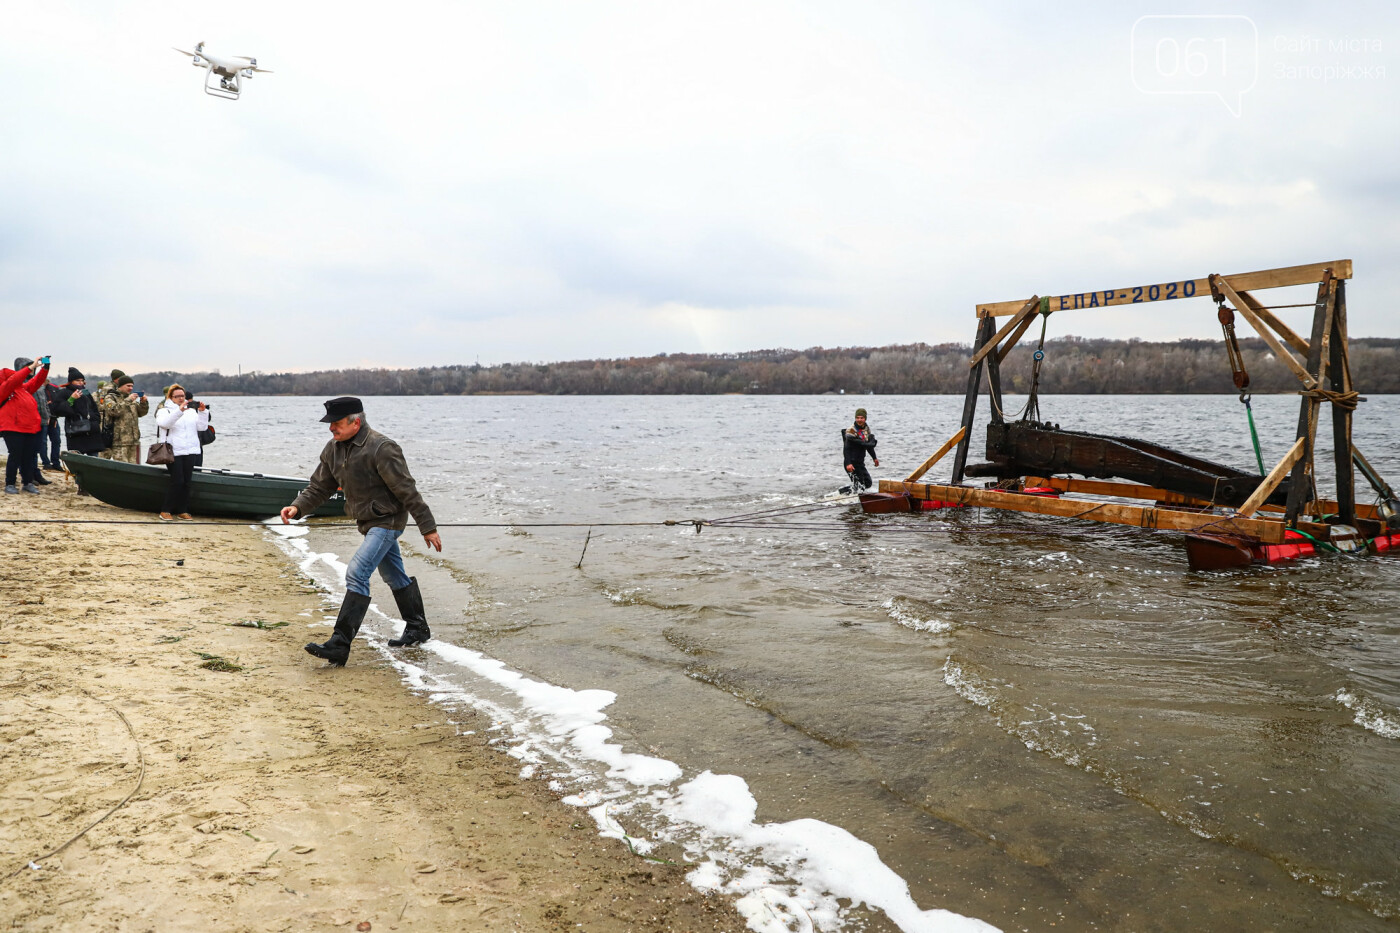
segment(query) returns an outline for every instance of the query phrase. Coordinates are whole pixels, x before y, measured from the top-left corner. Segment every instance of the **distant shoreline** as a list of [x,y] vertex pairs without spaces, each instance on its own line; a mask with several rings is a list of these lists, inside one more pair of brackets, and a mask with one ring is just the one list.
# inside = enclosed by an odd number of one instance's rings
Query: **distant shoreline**
[[[970,348],[963,344],[915,344],[878,347],[779,349],[730,354],[660,354],[655,356],[546,363],[506,363],[492,366],[458,365],[395,369],[351,369],[297,373],[148,372],[133,375],[138,388],[157,395],[162,387],[176,381],[203,396],[467,395],[490,396],[557,395],[964,395],[968,384]],[[1038,375],[1040,392],[1047,395],[1199,395],[1236,393],[1222,340],[1139,341],[1066,337],[1046,341]],[[1363,394],[1400,394],[1400,338],[1352,338],[1348,345],[1353,382]],[[1296,377],[1258,337],[1239,341],[1250,380],[1249,392],[1260,395],[1298,392]],[[1005,394],[1025,395],[1036,377],[1031,357],[1039,342],[1025,338],[1000,361],[1000,381]]]

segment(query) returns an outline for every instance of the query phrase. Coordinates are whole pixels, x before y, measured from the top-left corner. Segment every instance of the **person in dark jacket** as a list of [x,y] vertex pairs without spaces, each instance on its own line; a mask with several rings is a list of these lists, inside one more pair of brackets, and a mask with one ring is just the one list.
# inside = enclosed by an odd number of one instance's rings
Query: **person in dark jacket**
[[[42,470],[50,470],[55,466],[55,462],[50,459],[47,442],[48,430],[54,419],[50,412],[49,391],[49,385],[46,378],[44,383],[35,390],[34,395],[40,418],[40,429],[37,441],[38,456],[42,463]],[[41,485],[49,483],[40,473],[37,481]]]
[[0,369],[0,432],[7,450],[7,457],[4,493],[17,494],[21,491],[16,485],[17,478],[21,480],[23,492],[38,494],[37,484],[42,479],[38,474],[38,448],[41,424],[38,407],[34,393],[40,390],[47,378],[48,368],[46,360],[37,363],[21,356],[15,360],[14,369]]
[[879,467],[879,461],[875,453],[877,440],[867,424],[867,411],[863,408],[858,408],[855,413],[854,424],[842,432],[845,469],[852,478],[853,482],[864,488],[872,487],[872,480],[865,466],[865,457],[867,452],[871,455],[874,466]]
[[94,455],[106,448],[101,429],[101,417],[97,402],[85,386],[85,378],[81,371],[71,366],[68,371],[68,382],[59,387],[57,397],[51,407],[51,413],[63,418],[68,451]]
[[60,387],[47,380],[36,395],[36,400],[42,395],[45,401],[44,411],[47,412],[47,420],[40,441],[41,454],[44,460],[44,470],[62,473],[64,469],[60,458],[61,448],[61,420],[53,411],[54,402],[59,398]]
[[333,440],[326,445],[307,487],[280,513],[284,524],[299,515],[310,515],[340,488],[345,495],[347,515],[355,519],[364,540],[346,570],[346,592],[330,639],[323,644],[308,643],[306,652],[343,667],[370,603],[370,580],[375,568],[389,586],[406,626],[400,636],[387,642],[392,647],[413,646],[431,638],[417,581],[406,575],[398,543],[411,514],[427,546],[441,552],[442,544],[434,517],[417,490],[399,445],[368,426],[359,398],[341,397],[325,402],[326,414],[320,421],[328,424]]

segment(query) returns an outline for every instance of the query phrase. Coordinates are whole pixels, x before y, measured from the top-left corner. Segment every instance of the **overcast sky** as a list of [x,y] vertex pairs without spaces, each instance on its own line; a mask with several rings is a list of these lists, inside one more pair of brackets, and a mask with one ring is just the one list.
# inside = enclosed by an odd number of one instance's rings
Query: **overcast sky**
[[[5,1],[0,7],[0,292],[5,357],[50,352],[59,367],[247,371],[514,361],[971,340],[976,303],[1127,286],[1344,258],[1356,261],[1349,299],[1352,335],[1399,335],[1400,128],[1400,5],[1239,3],[1207,10],[1228,17],[1139,20],[1144,16],[1201,14],[1203,5],[883,2],[413,2],[374,4]],[[1199,300],[1053,316],[1049,333],[1160,338],[1218,336],[1212,304]],[[203,40],[211,52],[256,56],[264,69],[233,103],[204,95],[201,72],[173,50]],[[1306,333],[1306,311],[1283,314]]]

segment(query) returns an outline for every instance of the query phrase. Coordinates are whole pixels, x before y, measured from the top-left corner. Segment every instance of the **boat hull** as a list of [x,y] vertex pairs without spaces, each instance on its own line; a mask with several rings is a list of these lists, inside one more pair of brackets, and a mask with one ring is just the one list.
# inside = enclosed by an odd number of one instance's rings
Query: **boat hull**
[[[279,513],[308,484],[305,479],[221,470],[195,468],[191,484],[190,513],[201,516],[265,518]],[[135,511],[160,512],[169,480],[168,473],[164,467],[102,459],[69,451],[60,455],[66,466],[77,478],[83,489],[104,503]],[[335,497],[316,510],[315,516],[344,516],[344,499],[338,492]]]
[[884,514],[911,511],[911,497],[907,494],[887,494],[875,492],[864,492],[859,495],[862,511],[867,514]]

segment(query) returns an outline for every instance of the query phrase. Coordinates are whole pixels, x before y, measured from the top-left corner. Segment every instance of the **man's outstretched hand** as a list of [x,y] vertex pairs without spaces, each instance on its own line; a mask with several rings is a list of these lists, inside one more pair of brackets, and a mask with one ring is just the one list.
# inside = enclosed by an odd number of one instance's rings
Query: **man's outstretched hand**
[[280,513],[282,521],[285,524],[289,523],[291,519],[297,518],[299,511],[296,506],[287,506],[282,509]]
[[424,536],[424,541],[429,547],[440,552],[442,551],[442,542],[439,533],[435,531]]

